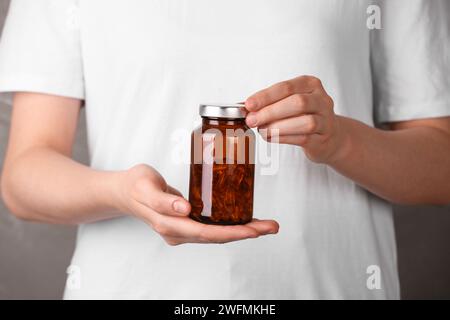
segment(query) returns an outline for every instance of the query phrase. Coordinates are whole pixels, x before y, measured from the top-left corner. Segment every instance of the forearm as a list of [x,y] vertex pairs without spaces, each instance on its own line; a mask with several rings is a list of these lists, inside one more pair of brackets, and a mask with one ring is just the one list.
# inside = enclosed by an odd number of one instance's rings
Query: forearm
[[37,147],[27,151],[16,157],[6,161],[2,178],[2,194],[7,205],[18,217],[29,220],[45,222],[69,224],[77,224],[114,217],[121,214],[115,209],[115,186],[120,173],[97,171],[82,165],[61,154],[48,148]]
[[435,128],[427,127],[419,127],[402,130],[386,131],[373,128],[362,123],[348,118],[339,117],[339,124],[343,133],[343,140],[342,149],[337,153],[337,157],[330,164],[334,169],[380,197],[396,203],[409,204],[450,204],[450,140],[445,132]]

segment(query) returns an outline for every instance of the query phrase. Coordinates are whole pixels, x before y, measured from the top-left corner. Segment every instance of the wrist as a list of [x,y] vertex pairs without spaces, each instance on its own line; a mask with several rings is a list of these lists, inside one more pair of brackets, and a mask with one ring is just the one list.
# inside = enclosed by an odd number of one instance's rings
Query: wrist
[[352,153],[354,143],[353,140],[354,135],[351,132],[351,120],[347,118],[340,116],[336,116],[337,131],[336,138],[336,146],[334,151],[327,161],[326,164],[332,167],[337,166],[341,163],[347,161],[348,158]]
[[123,193],[122,188],[124,171],[97,171],[94,177],[94,184],[93,192],[99,205],[105,210],[123,212],[123,213],[128,212],[125,205]]

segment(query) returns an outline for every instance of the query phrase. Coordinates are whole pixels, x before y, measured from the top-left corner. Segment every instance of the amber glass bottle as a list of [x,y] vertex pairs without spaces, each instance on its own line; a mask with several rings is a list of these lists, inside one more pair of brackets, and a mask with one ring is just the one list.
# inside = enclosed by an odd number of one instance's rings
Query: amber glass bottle
[[202,125],[192,131],[189,199],[192,209],[190,216],[195,220],[209,224],[220,224],[227,225],[244,224],[252,220],[253,206],[255,134],[245,123],[245,117],[247,113],[243,105],[239,104],[205,104],[200,106],[200,115],[202,119]]

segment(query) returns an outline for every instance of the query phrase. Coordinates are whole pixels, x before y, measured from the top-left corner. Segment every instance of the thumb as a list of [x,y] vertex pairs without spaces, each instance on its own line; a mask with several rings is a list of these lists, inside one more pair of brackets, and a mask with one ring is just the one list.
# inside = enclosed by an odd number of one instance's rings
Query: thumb
[[191,210],[191,207],[189,202],[181,196],[159,190],[154,190],[152,197],[149,200],[149,206],[155,211],[161,214],[176,216],[185,216],[189,214]]
[[154,183],[149,179],[141,179],[137,185],[137,189],[139,196],[138,202],[161,214],[176,216],[185,216],[189,214],[191,210],[191,206],[187,200],[183,198],[181,194],[171,187],[164,184]]

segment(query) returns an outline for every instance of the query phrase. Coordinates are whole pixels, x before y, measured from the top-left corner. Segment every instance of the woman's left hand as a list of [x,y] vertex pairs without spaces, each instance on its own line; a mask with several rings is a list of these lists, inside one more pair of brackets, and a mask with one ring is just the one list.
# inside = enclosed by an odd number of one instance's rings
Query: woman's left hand
[[320,80],[311,76],[301,76],[290,80],[281,82],[254,94],[246,100],[245,105],[249,113],[245,121],[249,127],[257,127],[262,137],[267,141],[301,146],[309,159],[319,163],[330,163],[337,154],[343,143],[343,135],[340,124],[340,117],[336,116],[333,109],[334,105],[332,98],[325,91]]

